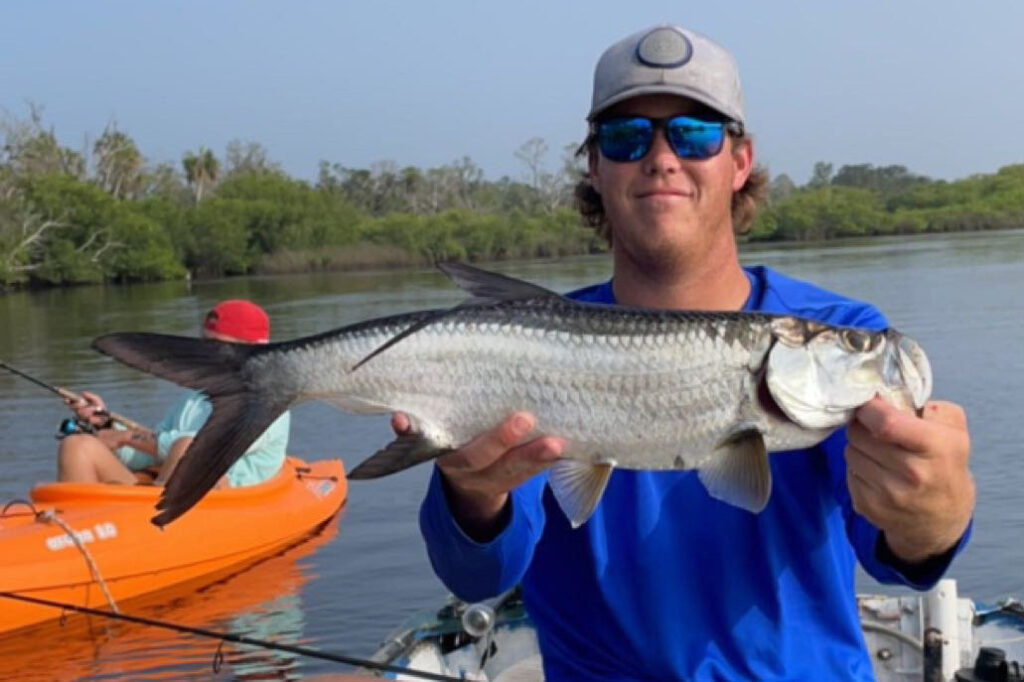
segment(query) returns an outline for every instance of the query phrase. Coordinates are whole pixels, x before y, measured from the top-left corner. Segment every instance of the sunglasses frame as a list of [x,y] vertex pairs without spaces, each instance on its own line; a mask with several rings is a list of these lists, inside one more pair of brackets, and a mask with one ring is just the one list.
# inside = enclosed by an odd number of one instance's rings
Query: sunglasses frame
[[[592,122],[590,133],[591,138],[595,141],[598,151],[608,160],[617,163],[631,163],[641,160],[649,153],[654,141],[654,136],[661,131],[670,147],[679,159],[697,161],[706,160],[718,155],[723,147],[726,134],[736,137],[741,137],[744,133],[743,124],[732,120],[709,120],[683,114],[673,116],[657,118],[639,115],[627,116],[618,116]],[[628,121],[637,119],[644,120],[651,124],[651,136],[641,154],[634,159],[616,159],[608,156],[601,147],[600,130],[603,125],[615,121]],[[668,125],[672,120],[683,119],[704,125],[709,125],[719,128],[724,133],[718,147],[713,154],[697,157],[680,155],[668,134]]]

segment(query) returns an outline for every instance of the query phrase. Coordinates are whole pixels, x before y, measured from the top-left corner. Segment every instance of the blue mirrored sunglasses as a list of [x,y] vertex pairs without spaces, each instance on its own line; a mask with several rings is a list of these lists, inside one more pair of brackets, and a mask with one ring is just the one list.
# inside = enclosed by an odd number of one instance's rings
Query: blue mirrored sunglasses
[[703,160],[717,155],[722,149],[726,132],[736,135],[742,134],[742,124],[731,122],[709,121],[681,115],[667,118],[652,118],[640,116],[621,117],[599,121],[594,124],[594,131],[601,154],[613,162],[632,162],[642,158],[649,152],[656,130],[663,130],[670,147],[679,158],[691,160]]

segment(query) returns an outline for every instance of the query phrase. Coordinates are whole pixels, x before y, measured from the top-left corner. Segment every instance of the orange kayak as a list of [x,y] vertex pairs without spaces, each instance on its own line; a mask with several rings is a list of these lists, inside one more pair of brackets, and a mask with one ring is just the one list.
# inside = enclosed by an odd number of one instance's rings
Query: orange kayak
[[[332,518],[345,501],[348,486],[340,460],[317,461],[309,464],[289,457],[281,471],[272,479],[256,486],[213,490],[188,513],[161,530],[150,523],[160,491],[158,487],[68,483],[53,483],[33,487],[30,496],[38,516],[24,504],[10,504],[0,517],[0,591],[95,608],[110,608],[96,572],[114,603],[185,583],[203,584],[300,541]],[[61,616],[56,609],[0,598],[0,634]],[[77,543],[68,535],[65,526],[77,535]],[[57,518],[47,520],[48,511]]]

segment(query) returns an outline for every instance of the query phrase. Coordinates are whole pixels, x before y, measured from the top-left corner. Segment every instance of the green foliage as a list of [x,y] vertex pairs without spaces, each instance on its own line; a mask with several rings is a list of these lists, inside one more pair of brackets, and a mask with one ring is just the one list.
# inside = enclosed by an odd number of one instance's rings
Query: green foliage
[[[363,169],[322,162],[315,184],[288,177],[258,143],[233,141],[226,148],[223,164],[209,148],[184,154],[181,165],[149,164],[130,136],[111,125],[84,153],[62,147],[52,129],[44,128],[37,108],[28,122],[0,121],[0,286],[144,280],[316,269],[426,263],[444,259],[478,261],[593,253],[606,247],[593,231],[582,227],[572,201],[572,190],[584,170],[571,145],[561,148],[561,167],[554,173],[547,170],[548,143],[535,137],[513,153],[525,166],[523,177],[487,181],[472,159],[464,157],[441,167],[422,169],[384,161]],[[768,204],[757,217],[747,238],[751,240],[816,240],[874,235],[1024,227],[1024,163],[952,182],[930,180],[899,166],[845,165],[836,170],[831,163],[818,162],[809,182],[801,188],[783,174],[771,180]]]
[[868,164],[843,166],[833,174],[831,164],[818,162],[807,186],[787,192],[773,192],[769,206],[757,218],[749,236],[750,240],[822,240],[840,237],[995,229],[1007,229],[1024,226],[1024,164],[1008,166],[991,175],[978,175],[953,182],[935,181],[911,173],[903,166],[874,167]]
[[769,209],[770,218],[763,218],[761,224],[763,230],[764,220],[774,220],[771,238],[807,241],[882,233],[887,232],[888,217],[883,210],[878,195],[868,190],[843,187],[820,187],[793,192],[788,198]]

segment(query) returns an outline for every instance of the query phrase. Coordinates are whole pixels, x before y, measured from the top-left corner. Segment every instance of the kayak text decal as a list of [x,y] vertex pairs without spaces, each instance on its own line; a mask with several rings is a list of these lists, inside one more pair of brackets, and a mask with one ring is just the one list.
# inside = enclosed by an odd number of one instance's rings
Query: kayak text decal
[[[98,523],[91,529],[84,529],[75,531],[76,538],[83,544],[89,543],[99,540],[105,540],[112,539],[117,537],[117,529],[115,524],[111,522]],[[45,543],[48,549],[52,551],[56,551],[71,547],[76,543],[65,533],[46,538]]]

